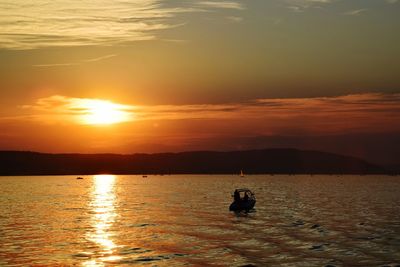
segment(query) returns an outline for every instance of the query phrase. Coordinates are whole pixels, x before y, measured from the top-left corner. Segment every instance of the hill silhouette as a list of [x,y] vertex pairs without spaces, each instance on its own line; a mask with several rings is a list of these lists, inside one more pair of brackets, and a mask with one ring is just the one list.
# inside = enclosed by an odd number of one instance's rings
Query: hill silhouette
[[316,151],[306,151],[294,149],[264,149],[262,150],[236,151],[225,152],[203,151],[192,152],[124,155],[116,154],[51,154],[32,152],[10,151],[0,151],[0,175],[83,175],[107,173],[118,174],[232,174],[239,173],[241,169],[247,174],[371,174],[385,173],[385,170],[381,167],[357,158]]

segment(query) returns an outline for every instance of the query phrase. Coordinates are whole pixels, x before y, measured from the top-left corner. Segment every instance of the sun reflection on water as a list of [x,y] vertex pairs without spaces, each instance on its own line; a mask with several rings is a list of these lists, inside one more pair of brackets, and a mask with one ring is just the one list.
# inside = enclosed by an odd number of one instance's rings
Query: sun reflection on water
[[115,209],[115,205],[116,197],[114,191],[115,179],[117,178],[113,175],[95,175],[93,178],[93,183],[92,200],[90,204],[90,208],[92,212],[92,228],[87,233],[87,239],[91,241],[98,246],[98,250],[96,254],[97,259],[91,259],[83,264],[86,266],[104,266],[104,262],[113,261],[118,260],[118,256],[112,255],[117,246],[113,240],[113,235],[111,231],[111,228],[117,216]]

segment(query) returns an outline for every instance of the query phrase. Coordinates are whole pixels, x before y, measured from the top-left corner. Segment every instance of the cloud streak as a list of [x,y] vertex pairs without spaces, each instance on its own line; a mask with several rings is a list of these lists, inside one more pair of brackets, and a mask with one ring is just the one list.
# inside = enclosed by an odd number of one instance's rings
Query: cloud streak
[[368,10],[364,8],[362,9],[353,10],[343,13],[346,15],[356,16],[361,14],[362,13],[366,12]]
[[134,106],[119,104],[106,100],[67,97],[58,95],[55,95],[50,97],[40,99],[33,105],[25,105],[21,106],[21,109],[30,111],[29,118],[42,122],[51,124],[56,123],[65,123],[69,124],[73,123],[80,124],[92,124],[90,123],[101,118],[94,117],[99,114],[93,114],[93,110],[103,116],[109,116],[108,112],[121,118],[111,118],[113,123],[116,122],[118,123],[132,121],[134,116],[133,110],[136,108]]
[[285,0],[285,4],[286,3],[288,8],[295,12],[302,12],[306,9],[311,8],[319,8],[327,4],[333,3],[336,0]]
[[[320,134],[333,134],[355,132],[400,131],[400,126],[395,122],[400,120],[400,94],[389,94],[370,93],[366,94],[357,94],[333,97],[274,99],[260,99],[242,103],[220,104],[186,105],[161,105],[149,106],[118,104],[124,111],[129,113],[135,118],[135,122],[140,121],[191,121],[196,120],[221,121],[226,122],[233,121],[243,124],[249,125],[246,131],[261,134],[284,134],[297,133]],[[77,118],[86,112],[78,103],[90,101],[89,99],[71,98],[63,96],[53,96],[40,99],[33,105],[22,106],[24,110],[30,112],[30,118],[39,121],[50,123],[65,121],[78,122]]]
[[[357,2],[353,0],[345,0],[347,1],[341,0],[284,0],[284,2],[289,9],[295,12],[303,12],[307,9],[314,8],[323,8],[330,5],[336,3],[345,2],[348,4],[352,4]],[[349,15],[358,15],[363,12],[367,10],[366,8],[360,8],[358,9],[349,11],[344,13],[344,14]],[[391,4],[395,4],[399,2],[399,0],[379,0],[383,3]]]
[[81,60],[82,61],[72,62],[60,63],[42,64],[37,64],[31,66],[35,67],[57,67],[72,66],[83,65],[81,64],[96,62],[109,59],[117,56],[117,54],[108,54],[110,55],[106,55],[94,58]]
[[243,9],[243,5],[236,1],[194,1],[184,6],[166,6],[167,1],[151,0],[104,0],[92,1],[88,0],[76,1],[61,0],[57,1],[40,0],[32,1],[28,3],[24,0],[1,0],[0,5],[0,49],[31,49],[44,47],[100,45],[111,45],[143,40],[155,40],[160,31],[175,27],[179,24],[171,20],[182,13],[199,12],[215,9],[234,9],[239,10]]
[[230,1],[201,1],[197,4],[200,6],[216,8],[228,9],[232,9],[241,10],[245,9],[244,5],[238,2]]

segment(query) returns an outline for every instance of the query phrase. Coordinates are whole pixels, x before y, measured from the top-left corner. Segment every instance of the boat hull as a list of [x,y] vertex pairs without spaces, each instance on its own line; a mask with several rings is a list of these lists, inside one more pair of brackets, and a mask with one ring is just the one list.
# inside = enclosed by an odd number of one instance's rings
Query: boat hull
[[256,201],[254,200],[250,200],[246,201],[241,201],[239,202],[235,201],[232,203],[231,204],[229,208],[230,211],[240,212],[241,211],[248,211],[254,208]]

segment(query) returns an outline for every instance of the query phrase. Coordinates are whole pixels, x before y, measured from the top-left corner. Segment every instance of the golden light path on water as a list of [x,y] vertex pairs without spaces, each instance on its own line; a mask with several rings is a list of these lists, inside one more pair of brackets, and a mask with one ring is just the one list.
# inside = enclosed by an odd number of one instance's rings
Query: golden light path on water
[[[0,178],[0,266],[24,267],[29,266],[158,266],[162,267],[213,266],[400,266],[400,178],[380,175],[312,175],[248,175],[242,179],[235,175],[152,175],[145,179],[140,176],[127,175],[107,176],[86,176],[78,181],[75,176],[4,176]],[[257,198],[256,210],[248,214],[235,215],[227,210],[231,202],[232,188],[246,187],[255,191]]]
[[86,238],[98,246],[98,251],[99,255],[96,255],[96,259],[91,259],[85,262],[82,266],[104,266],[104,262],[108,262],[117,260],[121,257],[112,255],[117,246],[112,239],[112,234],[110,230],[114,223],[117,216],[115,209],[115,204],[116,198],[114,190],[116,176],[112,175],[95,175],[93,178],[93,186],[92,199],[90,206],[92,213],[92,228],[86,234]]

